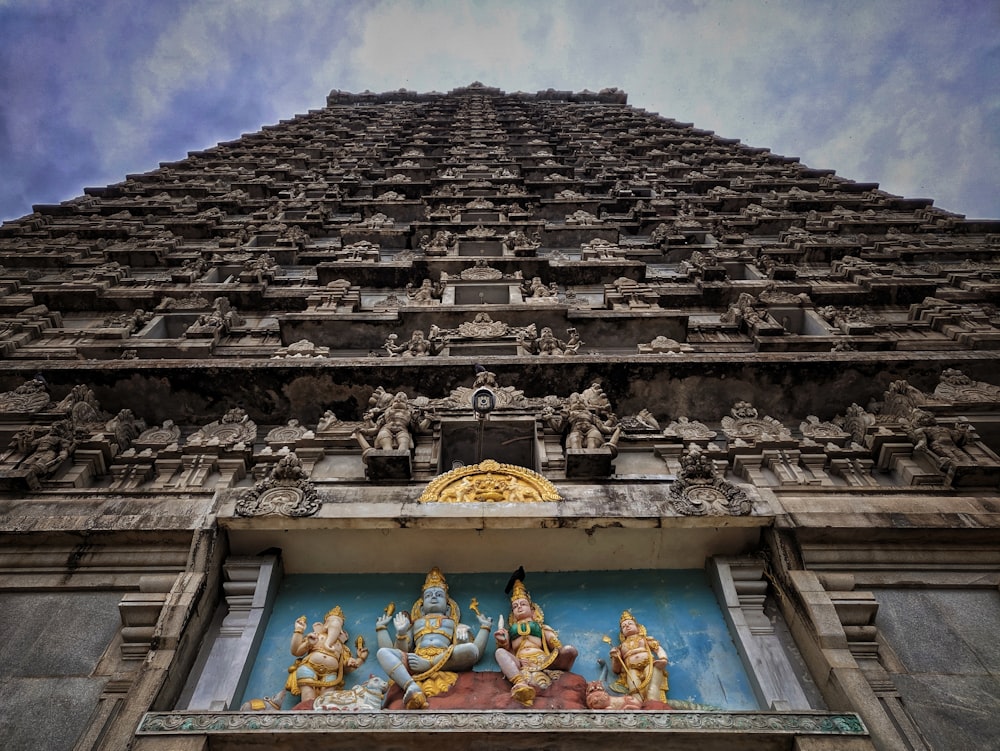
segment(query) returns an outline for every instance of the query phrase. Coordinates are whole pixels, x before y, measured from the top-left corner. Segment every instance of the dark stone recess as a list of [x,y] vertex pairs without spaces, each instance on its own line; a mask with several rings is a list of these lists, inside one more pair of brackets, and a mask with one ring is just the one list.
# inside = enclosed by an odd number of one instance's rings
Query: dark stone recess
[[[659,418],[687,415],[702,420],[720,420],[737,400],[750,400],[761,414],[781,420],[803,419],[811,413],[828,420],[855,402],[863,406],[881,397],[892,382],[903,378],[916,387],[932,393],[942,370],[956,365],[955,353],[852,353],[840,355],[776,354],[660,356],[625,361],[602,356],[491,358],[338,360],[225,362],[221,361],[152,361],[104,362],[99,370],[87,363],[25,361],[0,363],[0,390],[12,390],[38,373],[44,376],[54,399],[62,398],[76,383],[91,385],[104,410],[111,412],[127,407],[150,423],[170,419],[182,424],[200,424],[221,417],[229,408],[242,407],[255,421],[272,425],[294,418],[312,424],[329,408],[345,421],[360,419],[373,389],[379,384],[389,391],[405,390],[410,396],[445,397],[455,388],[472,384],[476,363],[494,371],[501,385],[522,389],[527,397],[566,396],[599,380],[619,415],[635,414],[645,407]],[[1000,361],[996,352],[963,354],[961,368],[972,378],[989,379]]]

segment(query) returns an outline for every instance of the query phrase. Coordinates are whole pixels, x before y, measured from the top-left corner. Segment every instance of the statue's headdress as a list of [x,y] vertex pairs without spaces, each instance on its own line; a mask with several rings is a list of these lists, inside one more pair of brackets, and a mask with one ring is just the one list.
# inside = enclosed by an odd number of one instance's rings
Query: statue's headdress
[[[460,621],[461,613],[456,602],[448,595],[448,587],[447,582],[439,567],[434,566],[428,573],[421,590],[421,594],[430,588],[435,587],[440,588],[444,591],[449,610],[449,616],[457,625]],[[423,596],[416,600],[411,608],[411,622],[422,616],[423,602]]]
[[444,590],[447,596],[448,588],[447,583],[445,578],[441,571],[438,567],[433,567],[426,577],[422,589],[424,591],[432,587],[438,587]]
[[519,599],[526,599],[531,605],[534,620],[540,624],[544,622],[544,615],[542,610],[531,598],[523,582],[525,576],[525,572],[523,566],[518,568],[511,577],[505,589],[505,593],[509,595],[511,603]]
[[330,617],[334,616],[340,618],[343,622],[344,618],[344,614],[340,606],[337,605],[325,614],[323,621],[327,621]]
[[518,599],[526,599],[531,600],[529,593],[521,580],[517,580],[514,584],[510,593],[510,598],[511,602]]

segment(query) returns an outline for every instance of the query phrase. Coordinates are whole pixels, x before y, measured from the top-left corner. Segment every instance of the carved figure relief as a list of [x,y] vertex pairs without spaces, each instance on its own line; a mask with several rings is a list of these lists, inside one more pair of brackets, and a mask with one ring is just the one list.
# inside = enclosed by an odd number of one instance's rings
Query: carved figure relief
[[292,517],[303,517],[315,514],[321,505],[316,488],[309,481],[301,462],[292,451],[281,457],[267,477],[241,496],[235,506],[235,515],[247,517],[270,515],[274,514]]
[[[375,623],[379,648],[376,656],[381,667],[402,688],[405,707],[410,710],[427,708],[427,698],[448,691],[457,681],[457,672],[469,671],[483,656],[492,626],[492,619],[479,613],[475,597],[470,607],[479,622],[474,638],[470,627],[461,623],[461,614],[457,604],[449,595],[447,581],[439,568],[435,567],[427,575],[422,590],[422,595],[413,605],[409,613],[402,611],[393,615],[394,608],[391,604]],[[391,621],[395,630],[395,641],[389,639],[388,625]]]
[[538,692],[545,690],[566,671],[571,669],[578,653],[575,647],[561,643],[555,630],[545,623],[542,608],[532,601],[523,583],[523,568],[513,578],[506,591],[510,595],[511,609],[506,628],[502,620],[494,636],[497,644],[496,659],[501,671],[512,685],[511,696],[525,706],[531,706]]
[[742,516],[750,514],[752,510],[752,503],[746,492],[725,480],[716,469],[711,458],[696,445],[692,444],[681,460],[681,470],[667,495],[667,502],[674,511],[684,516],[718,515]]
[[358,637],[356,645],[357,656],[352,655],[348,642],[349,636],[344,627],[344,614],[339,604],[329,611],[321,622],[314,622],[311,633],[305,634],[307,619],[304,614],[295,621],[290,648],[292,655],[298,658],[289,669],[289,674],[285,689],[305,701],[314,701],[321,692],[343,688],[345,675],[355,670],[362,664],[369,654],[362,637]]
[[786,440],[791,438],[791,431],[773,418],[767,416],[760,418],[756,409],[749,402],[739,401],[731,409],[730,416],[724,417],[721,422],[723,431],[729,440],[740,440],[753,442],[771,440]]
[[461,503],[468,502],[537,502],[561,500],[558,489],[542,476],[528,469],[508,464],[502,464],[492,460],[486,460],[475,465],[454,469],[436,478],[426,487],[419,500],[423,502]]

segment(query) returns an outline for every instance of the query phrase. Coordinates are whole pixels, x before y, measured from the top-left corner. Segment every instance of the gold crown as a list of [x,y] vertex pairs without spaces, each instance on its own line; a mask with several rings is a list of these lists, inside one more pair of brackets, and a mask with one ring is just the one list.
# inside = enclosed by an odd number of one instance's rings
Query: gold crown
[[630,620],[634,622],[636,621],[632,614],[629,610],[626,610],[621,613],[620,620],[620,624],[626,620]]
[[432,587],[437,587],[443,589],[447,595],[448,589],[446,580],[441,571],[438,567],[433,567],[426,577],[422,590],[425,591]]
[[334,616],[340,618],[343,622],[344,618],[344,614],[340,606],[338,605],[329,611],[328,611],[324,617],[324,621],[325,621]]
[[530,597],[522,581],[519,579],[514,582],[511,594],[511,602],[518,599],[528,599],[530,602]]

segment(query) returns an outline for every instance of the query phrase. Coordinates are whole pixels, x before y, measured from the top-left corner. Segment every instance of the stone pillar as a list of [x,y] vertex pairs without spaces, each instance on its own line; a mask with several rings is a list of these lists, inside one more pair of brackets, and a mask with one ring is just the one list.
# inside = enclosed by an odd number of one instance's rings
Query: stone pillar
[[790,710],[812,709],[796,674],[770,620],[762,611],[769,583],[763,577],[764,569],[763,563],[754,559],[716,557],[708,560],[709,575],[734,641],[743,661],[761,709]]
[[202,667],[197,676],[193,673],[178,708],[223,711],[237,708],[253,666],[280,581],[282,571],[279,555],[255,557],[230,557],[223,566],[225,580],[223,585],[226,613],[207,653],[202,652]]

